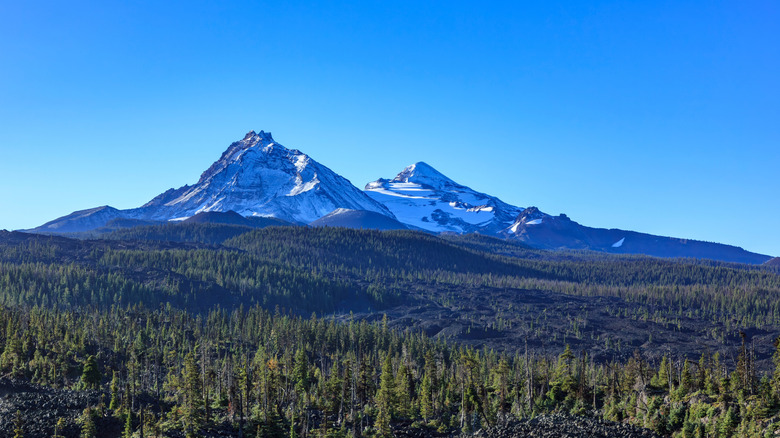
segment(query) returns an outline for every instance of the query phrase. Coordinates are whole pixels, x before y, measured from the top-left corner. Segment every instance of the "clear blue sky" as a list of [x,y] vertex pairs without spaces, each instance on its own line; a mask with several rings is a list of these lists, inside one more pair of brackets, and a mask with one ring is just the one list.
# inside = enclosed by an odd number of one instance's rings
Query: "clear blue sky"
[[360,186],[379,177],[392,177],[408,164],[424,160],[455,180],[519,206],[536,206],[551,214],[565,213],[584,225],[625,229],[739,245],[752,251],[780,256],[780,3],[773,1],[519,2],[392,1],[326,2],[220,2],[0,1],[0,230],[32,227],[75,210],[108,204],[121,209],[139,206],[167,188],[193,183],[227,146],[250,130],[269,130],[280,143],[303,151]]

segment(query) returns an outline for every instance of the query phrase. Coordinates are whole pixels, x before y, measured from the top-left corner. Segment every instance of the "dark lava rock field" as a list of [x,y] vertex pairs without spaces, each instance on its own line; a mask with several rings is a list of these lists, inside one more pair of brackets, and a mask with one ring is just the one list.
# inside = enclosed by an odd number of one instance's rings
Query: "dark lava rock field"
[[[17,410],[22,413],[24,438],[50,438],[54,433],[54,426],[59,418],[64,418],[65,429],[58,432],[66,438],[75,438],[79,436],[80,428],[78,418],[86,407],[99,404],[104,395],[97,391],[78,391],[40,387],[21,381],[0,377],[0,437],[14,437],[14,420]],[[392,434],[397,437],[417,438],[454,437],[512,438],[518,437],[559,438],[613,437],[620,438],[653,438],[659,436],[649,430],[629,425],[611,422],[595,418],[555,414],[538,416],[532,419],[513,420],[486,430],[479,430],[472,434],[465,435],[455,434],[441,434],[431,429],[421,429],[402,424],[394,425]],[[104,417],[97,420],[96,425],[100,437],[119,437],[121,433],[121,425],[114,417]],[[239,436],[237,431],[223,427],[204,432],[203,437],[224,437]],[[181,435],[174,432],[173,436]]]

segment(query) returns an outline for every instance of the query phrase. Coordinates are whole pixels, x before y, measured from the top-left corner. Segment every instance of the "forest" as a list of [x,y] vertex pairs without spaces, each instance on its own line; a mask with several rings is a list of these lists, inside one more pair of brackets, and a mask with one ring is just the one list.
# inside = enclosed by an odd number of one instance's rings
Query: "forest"
[[[691,437],[772,436],[780,408],[780,355],[773,341],[780,335],[780,275],[776,268],[699,261],[538,250],[483,236],[434,236],[422,233],[295,227],[251,228],[231,225],[182,224],[141,227],[113,232],[94,240],[0,232],[0,380],[95,395],[77,418],[52,416],[47,436],[389,436],[400,428],[419,429],[433,437],[472,432],[504,422],[554,412],[598,417],[648,428],[662,435]],[[23,436],[29,418],[21,410],[3,415],[0,431]],[[651,338],[632,343],[614,324],[637,328]]]

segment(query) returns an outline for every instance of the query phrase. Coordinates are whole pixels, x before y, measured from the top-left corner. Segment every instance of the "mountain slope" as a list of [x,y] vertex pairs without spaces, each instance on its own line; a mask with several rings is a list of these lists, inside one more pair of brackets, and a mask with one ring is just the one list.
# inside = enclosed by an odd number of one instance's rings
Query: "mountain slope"
[[87,231],[103,227],[112,219],[134,219],[160,221],[183,220],[204,212],[221,212],[234,211],[245,217],[274,217],[290,223],[307,224],[339,208],[368,211],[393,218],[393,214],[384,206],[367,196],[347,180],[298,150],[288,149],[274,141],[270,133],[250,131],[241,141],[232,143],[219,159],[204,172],[196,184],[168,190],[139,208],[120,210],[107,206],[75,212],[28,231],[42,233],[70,233]]
[[365,193],[375,200],[385,205],[396,217],[402,223],[428,231],[464,233],[479,232],[485,234],[494,234],[509,226],[524,209],[507,204],[495,197],[471,189],[455,182],[424,162],[418,162],[406,168],[391,180],[382,179],[369,183],[365,186]]
[[241,141],[233,143],[212,166],[203,173],[197,184],[170,190],[158,196],[142,207],[151,218],[168,220],[181,217],[189,217],[204,211],[225,211],[232,210],[243,216],[270,216],[296,223],[308,223],[325,215],[338,208],[345,208],[372,211],[388,216],[393,216],[385,207],[367,197],[347,180],[298,150],[286,148],[274,141],[270,133],[250,131]]
[[565,215],[553,216],[542,213],[535,207],[530,207],[521,213],[511,227],[499,233],[503,237],[519,241],[536,248],[547,249],[567,249],[600,251],[617,254],[642,254],[656,257],[673,258],[701,258],[740,263],[760,264],[765,262],[771,257],[750,252],[736,246],[678,238],[658,236],[626,230],[595,228],[584,226],[570,219]]
[[308,224],[315,227],[321,226],[340,227],[358,229],[391,230],[403,230],[408,228],[405,225],[396,220],[374,212],[343,209],[337,209],[327,215],[320,218]]
[[49,233],[70,233],[81,232],[106,226],[111,221],[119,219],[135,219],[136,215],[108,206],[103,206],[90,209],[76,211],[70,214],[48,222],[30,231],[46,234]]
[[212,211],[199,213],[185,220],[181,221],[182,224],[213,224],[238,225],[255,228],[262,228],[268,226],[287,226],[292,225],[291,223],[271,217],[244,217],[231,210],[226,212],[222,212]]
[[434,232],[448,232],[460,234],[477,233],[518,241],[535,248],[555,249],[587,250],[621,254],[639,254],[670,258],[678,257],[701,258],[740,263],[759,264],[769,260],[769,256],[749,252],[734,246],[676,238],[657,236],[631,231],[587,227],[571,220],[565,215],[553,216],[545,213],[534,207],[523,208],[510,205],[495,197],[475,191],[450,179],[425,163],[419,162],[406,168],[393,179],[380,179],[364,186],[366,194],[387,206],[399,221],[407,225]]

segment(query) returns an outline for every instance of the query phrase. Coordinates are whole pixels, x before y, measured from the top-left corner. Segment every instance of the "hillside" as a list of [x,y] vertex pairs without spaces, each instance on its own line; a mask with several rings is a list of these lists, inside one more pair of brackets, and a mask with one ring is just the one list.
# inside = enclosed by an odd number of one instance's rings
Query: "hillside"
[[[560,430],[613,430],[602,418],[647,427],[663,435],[688,429],[711,433],[714,424],[729,424],[726,436],[755,434],[777,415],[773,390],[759,379],[773,374],[774,339],[780,337],[780,275],[774,268],[718,262],[534,249],[517,242],[476,235],[438,236],[410,230],[384,231],[324,227],[272,226],[263,228],[197,221],[114,230],[101,239],[88,240],[0,231],[0,318],[7,323],[0,331],[0,375],[18,379],[0,399],[8,412],[54,387],[68,390],[52,394],[59,401],[29,424],[43,437],[52,433],[56,417],[63,417],[65,436],[74,436],[85,420],[74,413],[88,404],[94,423],[114,431],[128,421],[138,431],[143,408],[145,427],[169,437],[191,426],[205,436],[238,436],[238,430],[275,436],[292,427],[299,434],[371,435],[382,430],[414,436],[444,436],[497,426],[499,418],[522,418],[549,411],[595,416],[598,422],[565,420]],[[511,430],[546,430],[550,423],[519,423],[491,430],[503,437]],[[750,405],[749,421],[737,429],[736,410]],[[94,405],[95,392],[80,396],[89,387],[116,403]],[[185,376],[205,389],[194,400]],[[190,421],[185,414],[190,399],[201,404]],[[84,377],[92,359],[101,374]],[[10,430],[12,418],[4,415],[0,430]],[[392,380],[394,399],[382,403]],[[69,390],[79,402],[68,406]]]
[[[562,252],[531,249],[505,240],[473,236],[438,236],[412,231],[377,231],[334,228],[280,227],[257,229],[237,225],[182,223],[118,230],[102,240],[80,240],[15,233],[3,234],[0,258],[3,278],[0,299],[8,305],[102,306],[142,304],[152,307],[167,303],[198,312],[216,305],[278,305],[299,314],[330,314],[341,320],[351,313],[371,321],[387,313],[394,327],[422,330],[429,335],[513,352],[527,341],[533,350],[560,351],[566,343],[588,350],[599,360],[630,356],[634,348],[641,348],[653,356],[669,350],[693,357],[705,349],[727,353],[739,344],[738,328],[752,334],[759,363],[767,364],[778,325],[777,304],[780,300],[780,276],[772,269],[745,265],[582,252]],[[24,281],[40,281],[58,272],[67,273],[68,281],[26,291]]]

